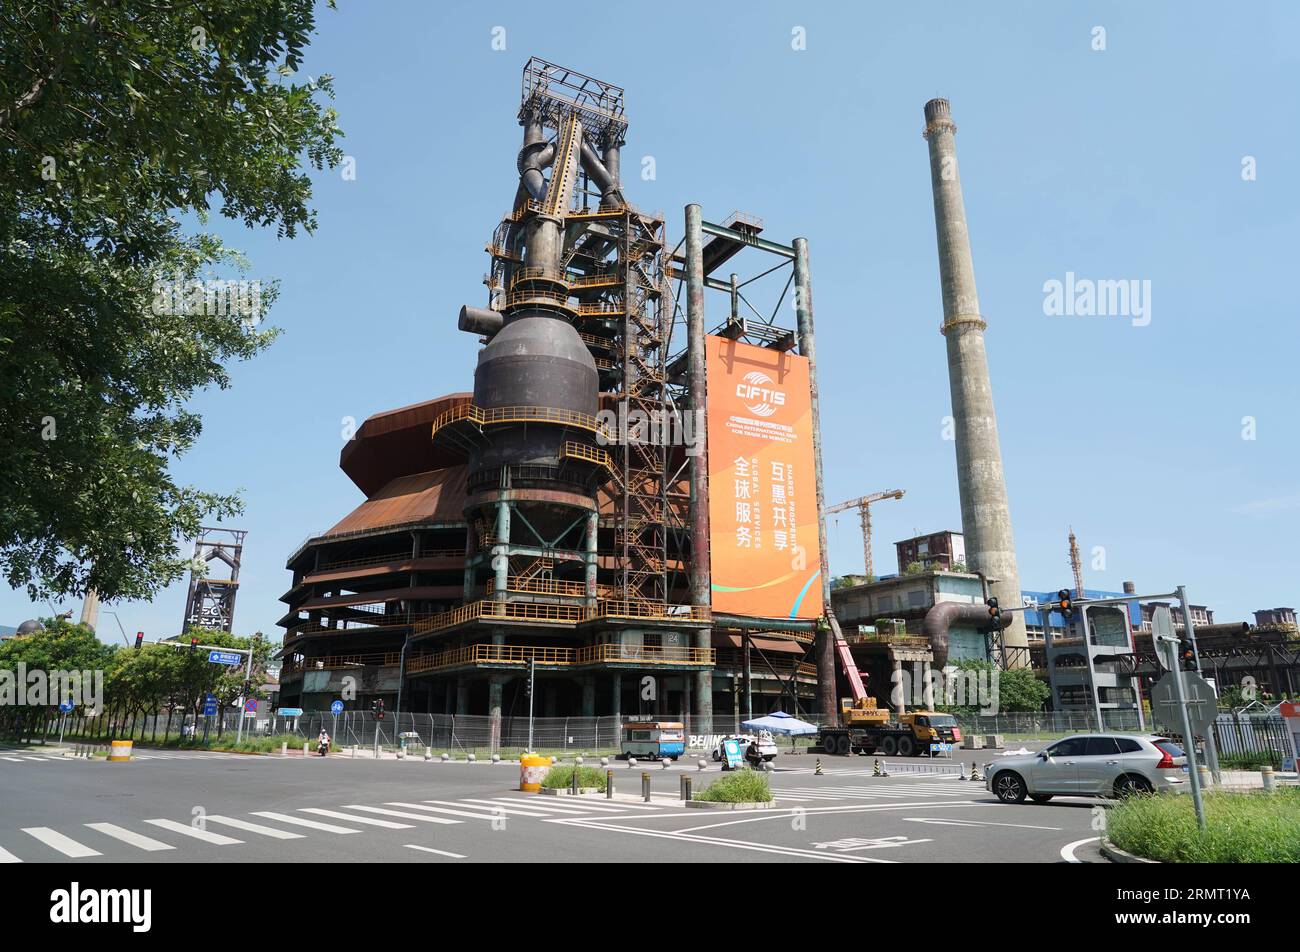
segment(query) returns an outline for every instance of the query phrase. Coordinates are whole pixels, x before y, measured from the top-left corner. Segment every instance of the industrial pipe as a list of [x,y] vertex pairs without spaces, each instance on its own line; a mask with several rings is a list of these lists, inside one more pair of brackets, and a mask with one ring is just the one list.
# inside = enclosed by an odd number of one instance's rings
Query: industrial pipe
[[462,331],[488,337],[495,335],[501,328],[503,324],[503,315],[497,311],[465,305],[460,310],[458,320],[458,328]]
[[972,624],[984,629],[992,628],[1001,629],[1009,626],[1012,619],[1010,614],[1002,614],[994,621],[984,606],[967,603],[951,602],[939,602],[930,608],[922,620],[922,634],[930,643],[933,656],[933,665],[942,668],[947,664],[949,653],[949,628],[954,623]]
[[613,199],[618,191],[618,185],[614,175],[584,138],[580,148],[580,158],[582,167],[600,190],[602,198],[602,203]]

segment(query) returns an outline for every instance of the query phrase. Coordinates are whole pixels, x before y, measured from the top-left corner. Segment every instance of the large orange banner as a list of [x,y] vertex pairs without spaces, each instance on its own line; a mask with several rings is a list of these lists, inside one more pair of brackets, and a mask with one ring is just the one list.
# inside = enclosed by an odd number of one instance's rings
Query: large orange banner
[[711,539],[712,608],[719,612],[771,618],[814,618],[822,613],[810,383],[807,358],[709,335],[706,339],[707,413]]

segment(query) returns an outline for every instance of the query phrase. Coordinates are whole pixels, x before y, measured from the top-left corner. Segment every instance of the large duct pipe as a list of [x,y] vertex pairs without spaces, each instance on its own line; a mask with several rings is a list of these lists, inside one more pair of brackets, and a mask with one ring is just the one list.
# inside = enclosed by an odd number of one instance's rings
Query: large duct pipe
[[928,610],[922,621],[922,634],[930,643],[934,667],[941,669],[947,664],[950,651],[949,629],[953,623],[974,625],[983,628],[1006,628],[1019,613],[1003,613],[994,624],[984,606],[967,603],[951,602],[938,602]]
[[601,191],[602,204],[615,201],[619,194],[619,188],[615,174],[610,170],[584,138],[581,144],[580,157],[583,168]]
[[458,320],[458,330],[488,337],[495,335],[501,328],[503,324],[503,315],[497,311],[465,305],[460,310]]
[[541,170],[551,165],[555,157],[555,146],[544,141],[544,135],[540,121],[531,117],[524,124],[524,143],[517,159],[517,166],[521,179],[521,183],[534,200],[540,201],[544,199],[548,187]]
[[[947,99],[934,99],[925,104],[925,137],[928,142],[944,316],[941,331],[946,339],[963,530],[969,566],[990,580],[990,591],[1005,606],[1020,605],[1021,598],[1014,542],[984,342],[985,320],[981,317],[955,149],[955,130]],[[1014,613],[1003,642],[1007,648],[1026,648],[1028,641],[1022,613]]]

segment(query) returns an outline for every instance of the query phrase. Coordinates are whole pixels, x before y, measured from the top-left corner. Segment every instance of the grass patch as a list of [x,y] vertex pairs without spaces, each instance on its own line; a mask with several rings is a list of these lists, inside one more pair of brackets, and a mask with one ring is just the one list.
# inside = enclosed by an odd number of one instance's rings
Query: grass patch
[[727,773],[694,795],[694,799],[699,801],[734,803],[761,802],[770,802],[773,798],[768,778],[765,774],[747,768],[742,770]]
[[1300,788],[1284,788],[1270,794],[1210,792],[1204,798],[1207,826],[1205,832],[1198,829],[1191,795],[1143,796],[1124,801],[1108,813],[1108,838],[1119,848],[1161,862],[1196,863],[1300,863]]
[[602,792],[606,790],[607,777],[605,771],[591,766],[557,765],[551,767],[542,782],[542,787],[554,789],[567,789],[571,786],[574,772],[577,771],[579,788],[595,788]]
[[1245,753],[1221,754],[1219,759],[1221,768],[1225,769],[1248,770],[1257,770],[1264,766],[1272,766],[1276,769],[1281,769],[1281,755],[1277,752],[1250,752]]

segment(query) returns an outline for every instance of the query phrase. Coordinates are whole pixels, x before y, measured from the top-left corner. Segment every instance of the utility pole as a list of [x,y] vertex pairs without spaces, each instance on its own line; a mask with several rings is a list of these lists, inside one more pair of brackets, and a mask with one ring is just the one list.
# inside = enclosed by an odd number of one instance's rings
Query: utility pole
[[827,508],[826,514],[829,515],[855,508],[859,509],[864,548],[864,563],[866,576],[870,578],[873,574],[872,541],[872,528],[870,507],[873,503],[886,499],[901,499],[905,493],[902,489],[874,493]]
[[535,656],[530,654],[528,674],[528,698],[529,702],[528,739],[528,749],[530,753],[533,751],[534,729],[534,697],[535,675]]

